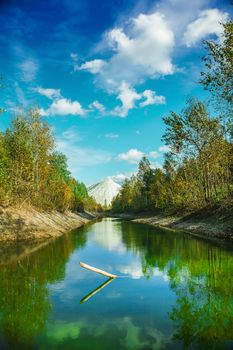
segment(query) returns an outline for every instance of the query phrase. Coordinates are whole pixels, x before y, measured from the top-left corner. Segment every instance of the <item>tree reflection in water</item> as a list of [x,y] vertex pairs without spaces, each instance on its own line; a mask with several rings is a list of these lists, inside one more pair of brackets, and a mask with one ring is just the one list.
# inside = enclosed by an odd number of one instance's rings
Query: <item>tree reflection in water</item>
[[232,252],[223,249],[200,240],[194,239],[186,234],[171,232],[164,230],[156,230],[148,226],[146,230],[144,225],[138,225],[136,230],[134,224],[122,223],[122,238],[127,248],[139,252],[141,257],[142,270],[146,278],[152,278],[156,266],[160,271],[168,274],[170,286],[175,292],[177,296],[177,301],[169,316],[174,322],[174,339],[182,341],[184,349],[220,349],[224,347],[228,341],[233,347],[232,341],[233,337],[233,287],[232,289],[233,257]]
[[[101,349],[110,347],[114,344],[120,349],[218,349],[230,349],[233,333],[233,295],[232,284],[233,256],[231,252],[181,233],[172,232],[130,222],[114,221],[108,220],[96,225],[84,227],[75,234],[66,235],[22,259],[1,267],[0,274],[0,348],[18,349],[43,348],[61,348],[76,349],[78,344],[87,349],[96,347],[96,341]],[[120,284],[116,281],[86,303],[80,305],[79,301],[91,288],[93,280],[88,277],[82,280],[83,284],[77,285],[78,278],[72,279],[72,273],[76,277],[79,254],[70,254],[85,247],[84,256],[97,261],[105,266],[111,261],[111,266],[124,268],[123,273],[139,278],[137,282],[125,278],[126,284]],[[73,259],[69,273],[73,284],[64,284],[64,296],[68,295],[68,299],[52,299],[49,287],[57,282],[65,280],[67,262]],[[158,306],[164,289],[172,301],[164,300],[160,310]],[[161,290],[151,277],[162,276],[163,281]],[[140,294],[134,290],[135,286],[140,289]],[[121,285],[119,298],[117,288]],[[61,312],[56,314],[52,308]],[[147,296],[147,300],[138,298]],[[127,292],[131,295],[127,299]],[[167,311],[162,310],[165,305]],[[152,313],[155,306],[156,312]],[[156,303],[154,296],[156,291]]]
[[56,282],[64,278],[66,263],[71,253],[74,249],[85,245],[86,237],[84,233],[85,229],[83,228],[78,235],[65,235],[32,254],[27,256],[23,259],[8,265],[2,266],[0,272],[0,308],[1,312],[0,323],[1,332],[4,336],[4,342],[0,347],[6,347],[10,349],[27,349],[32,347],[35,336],[43,332],[45,328],[47,318],[51,309],[51,304],[47,284]]

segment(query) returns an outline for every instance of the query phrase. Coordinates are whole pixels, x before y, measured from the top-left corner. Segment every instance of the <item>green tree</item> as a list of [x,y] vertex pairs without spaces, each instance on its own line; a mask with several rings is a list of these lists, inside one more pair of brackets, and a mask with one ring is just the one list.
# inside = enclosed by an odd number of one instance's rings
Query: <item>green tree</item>
[[228,115],[232,119],[233,105],[233,36],[233,21],[231,20],[223,25],[224,31],[223,40],[217,42],[215,41],[205,41],[205,47],[207,51],[207,55],[203,59],[205,66],[205,71],[201,73],[201,77],[200,83],[211,93],[218,108],[223,107],[223,114],[226,115],[228,109]]
[[38,109],[31,109],[27,113],[20,115],[13,119],[9,128],[4,132],[0,133],[0,204],[7,201],[14,204],[18,204],[27,203],[43,209],[54,209],[64,211],[68,209],[77,210],[94,209],[96,205],[95,201],[89,197],[85,185],[72,178],[67,165],[67,159],[65,155],[56,151],[54,145],[54,138],[49,125],[43,121]]
[[195,158],[199,161],[196,163],[197,171],[200,175],[201,185],[203,188],[204,199],[206,203],[211,199],[213,183],[211,179],[210,169],[211,165],[210,160],[212,151],[212,147],[216,142],[216,140],[223,141],[224,139],[224,131],[222,126],[220,123],[218,118],[211,118],[209,115],[205,105],[199,101],[190,99],[187,106],[180,114],[173,112],[168,116],[163,119],[167,127],[166,131],[163,137],[164,142],[171,147],[171,153],[180,158],[180,165],[184,159]]

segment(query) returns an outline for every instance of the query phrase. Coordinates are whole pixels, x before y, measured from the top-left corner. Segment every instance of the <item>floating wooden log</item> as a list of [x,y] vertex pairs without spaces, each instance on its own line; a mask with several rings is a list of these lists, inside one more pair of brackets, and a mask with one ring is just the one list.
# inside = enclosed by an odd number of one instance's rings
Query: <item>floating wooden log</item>
[[117,277],[117,275],[112,274],[97,268],[91,266],[84,263],[80,262],[80,266],[87,269],[92,271],[106,276],[112,279]]
[[107,280],[99,286],[96,289],[89,293],[84,297],[80,300],[80,304],[84,303],[85,302],[89,299],[94,295],[99,292],[104,288],[110,283],[112,282],[114,278],[110,278]]

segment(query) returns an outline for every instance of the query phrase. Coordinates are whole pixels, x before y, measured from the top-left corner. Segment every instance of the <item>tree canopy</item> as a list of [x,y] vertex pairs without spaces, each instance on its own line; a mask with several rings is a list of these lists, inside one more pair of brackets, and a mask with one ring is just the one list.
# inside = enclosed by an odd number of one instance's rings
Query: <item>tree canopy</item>
[[56,150],[51,128],[47,123],[43,121],[37,109],[31,109],[27,113],[17,116],[12,122],[10,127],[4,132],[0,132],[0,204],[8,204],[26,203],[44,209],[54,209],[62,211],[69,209],[76,210],[95,209],[97,206],[93,198],[89,197],[85,185],[72,178],[68,168],[66,156]]

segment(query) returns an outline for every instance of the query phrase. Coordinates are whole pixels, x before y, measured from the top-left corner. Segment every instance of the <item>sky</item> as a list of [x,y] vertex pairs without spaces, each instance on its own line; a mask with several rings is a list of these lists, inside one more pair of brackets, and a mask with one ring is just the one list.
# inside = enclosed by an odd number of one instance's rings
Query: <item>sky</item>
[[226,22],[231,17],[232,11],[230,1],[200,0],[73,0],[0,0],[0,73],[4,80],[4,87],[0,92],[0,104],[5,110],[0,119],[0,130],[4,131],[9,125],[11,120],[20,110],[35,107],[39,108],[43,119],[51,125],[55,137],[57,150],[67,155],[69,168],[73,176],[88,186],[108,176],[119,182],[134,173],[142,156],[147,156],[153,167],[162,167],[164,154],[168,149],[161,140],[165,129],[163,118],[172,111],[180,112],[189,96],[205,99],[207,95],[198,82],[203,65],[201,58],[205,53],[202,40],[209,39],[222,41],[222,27],[220,23]]

